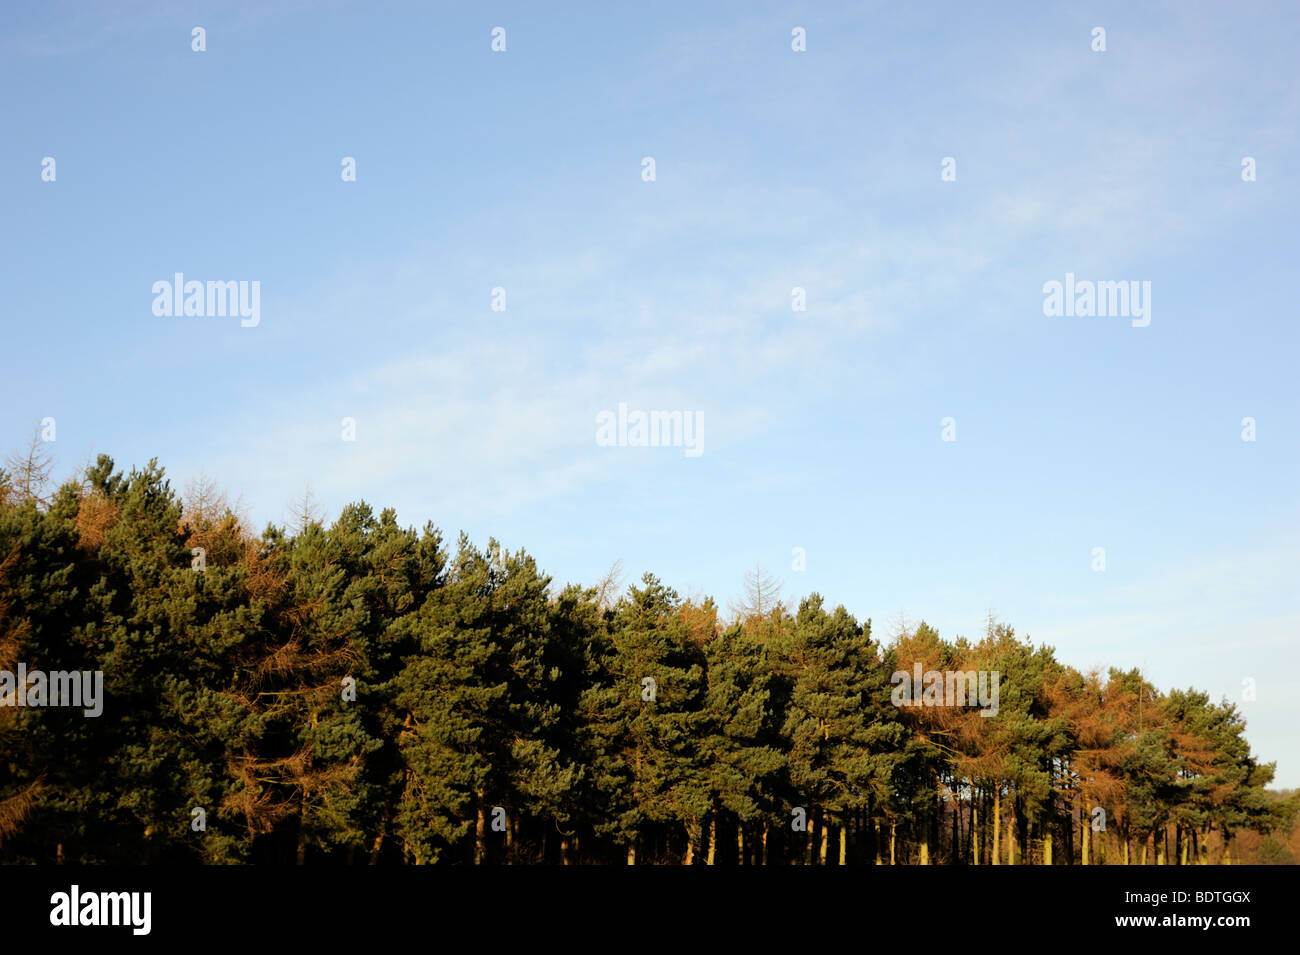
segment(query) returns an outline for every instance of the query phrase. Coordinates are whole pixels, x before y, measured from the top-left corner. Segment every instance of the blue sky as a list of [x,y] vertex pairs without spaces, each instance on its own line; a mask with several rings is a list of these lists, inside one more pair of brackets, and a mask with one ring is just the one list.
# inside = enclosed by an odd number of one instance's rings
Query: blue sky
[[[1,15],[0,274],[10,309],[0,359],[0,434],[15,448],[43,416],[57,419],[56,456],[63,474],[102,450],[126,467],[158,456],[178,486],[204,471],[248,504],[256,527],[281,520],[308,482],[332,514],[350,499],[396,507],[401,521],[528,549],[558,581],[593,582],[621,557],[631,580],[650,569],[682,592],[733,598],[756,560],[783,580],[789,598],[816,590],[888,632],[901,613],[952,636],[979,634],[988,609],[1074,666],[1141,666],[1160,687],[1196,685],[1242,706],[1252,744],[1288,787],[1300,785],[1300,636],[1296,259],[1299,11],[1292,4],[1021,4],[991,12],[963,4],[466,5],[277,3],[5,5]],[[154,316],[152,284],[179,271],[189,279],[260,281],[261,321]],[[597,447],[596,414],[619,406],[701,412],[704,449]],[[1044,316],[1043,283],[1078,278],[1151,282],[1151,319]],[[341,158],[356,157],[357,181],[341,181]],[[357,419],[357,441],[341,441],[342,417]],[[942,158],[956,159],[957,181],[940,180]],[[807,52],[791,50],[791,29],[806,29]],[[490,50],[494,26],[506,28],[506,52]],[[793,287],[807,289],[807,311],[791,310]],[[206,29],[206,52],[191,50],[192,27]],[[1090,49],[1095,26],[1107,29],[1106,52]],[[1242,182],[1244,156],[1256,159],[1257,181]],[[490,309],[493,287],[506,289],[506,311]],[[1245,416],[1256,419],[1257,441],[1240,439]],[[957,441],[940,440],[943,418],[955,419]],[[806,549],[806,572],[791,569],[793,547]],[[45,156],[56,159],[56,181],[41,181]],[[655,157],[656,181],[642,181],[644,156]],[[1105,547],[1106,571],[1093,571],[1093,547]]]

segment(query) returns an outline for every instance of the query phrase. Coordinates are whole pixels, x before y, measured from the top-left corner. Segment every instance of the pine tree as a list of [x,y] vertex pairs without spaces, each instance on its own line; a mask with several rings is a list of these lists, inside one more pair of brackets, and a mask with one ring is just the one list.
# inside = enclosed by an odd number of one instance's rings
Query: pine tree
[[613,615],[608,643],[598,649],[601,672],[596,683],[583,695],[586,746],[591,755],[594,791],[604,808],[593,822],[594,833],[625,848],[629,864],[636,862],[641,829],[657,825],[666,840],[685,841],[683,857],[692,857],[701,822],[710,808],[708,773],[699,754],[698,732],[703,724],[701,713],[704,680],[702,653],[689,644],[687,629],[678,613],[679,596],[647,573],[640,588],[633,586]]

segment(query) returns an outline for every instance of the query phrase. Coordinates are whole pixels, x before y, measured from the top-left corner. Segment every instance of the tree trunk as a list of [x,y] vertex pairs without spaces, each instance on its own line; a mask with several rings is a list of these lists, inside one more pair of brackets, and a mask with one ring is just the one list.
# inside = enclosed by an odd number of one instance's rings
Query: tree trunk
[[825,866],[827,858],[828,849],[829,827],[825,817],[823,816],[820,827],[821,837],[819,855],[819,865]]
[[1001,865],[1000,852],[1000,783],[995,789],[992,823],[993,838],[992,843],[992,865]]
[[1012,805],[1010,817],[1008,824],[1008,860],[1007,864],[1012,866],[1016,865],[1016,849],[1017,845],[1016,818],[1015,806],[1013,801]]
[[847,826],[841,826],[839,833],[839,865],[843,866],[847,865]]
[[768,863],[768,845],[769,823],[765,820],[763,826],[761,841],[761,865],[765,867]]
[[627,865],[631,866],[636,864],[636,837],[634,836],[628,840],[627,855]]
[[485,832],[484,795],[481,791],[478,795],[476,814],[474,865],[482,864],[485,854]]
[[737,827],[737,842],[738,860],[737,864],[741,866],[745,865],[744,821],[739,821]]
[[715,862],[716,846],[716,830],[717,824],[716,811],[710,815],[708,834],[708,844],[706,862],[706,866],[713,866]]
[[974,795],[972,795],[970,834],[972,864],[977,866],[980,865],[979,827],[979,814]]
[[891,821],[890,826],[889,855],[890,860],[889,865],[893,867],[896,863],[895,848],[896,850],[896,823]]

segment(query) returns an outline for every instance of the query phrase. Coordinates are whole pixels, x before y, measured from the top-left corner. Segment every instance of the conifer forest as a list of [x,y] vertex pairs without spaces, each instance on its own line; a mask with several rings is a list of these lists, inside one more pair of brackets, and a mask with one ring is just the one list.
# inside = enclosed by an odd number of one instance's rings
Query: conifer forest
[[[0,671],[27,670],[26,686],[9,685],[0,712],[0,862],[13,863],[920,865],[1200,865],[1293,862],[1296,796],[1269,788],[1274,768],[1251,754],[1238,708],[1194,688],[1155,687],[1137,670],[1078,671],[992,615],[977,635],[944,636],[922,621],[902,621],[888,632],[813,593],[786,604],[761,569],[744,576],[743,596],[724,610],[710,597],[684,596],[653,572],[625,585],[617,568],[596,584],[554,581],[527,551],[402,525],[394,512],[358,501],[327,521],[306,502],[291,522],[255,533],[211,480],[175,491],[157,461],[126,470],[105,455],[56,487],[36,445],[0,473]],[[52,705],[60,673],[102,673],[99,711]],[[904,691],[914,675],[973,675],[967,706],[929,678]]]

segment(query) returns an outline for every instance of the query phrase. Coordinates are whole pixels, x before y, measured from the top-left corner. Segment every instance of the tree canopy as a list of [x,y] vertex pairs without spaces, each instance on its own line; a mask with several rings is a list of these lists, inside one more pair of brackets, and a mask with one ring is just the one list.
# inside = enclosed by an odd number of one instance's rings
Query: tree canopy
[[[0,471],[0,672],[102,671],[105,702],[98,718],[72,707],[0,705],[0,862],[174,862],[871,864],[1176,864],[1291,861],[1296,798],[1268,790],[1274,768],[1251,755],[1239,709],[1195,689],[1159,691],[1139,671],[1080,672],[991,618],[979,639],[946,639],[922,621],[880,641],[871,624],[813,594],[787,606],[776,582],[755,568],[729,622],[709,598],[684,598],[652,573],[622,591],[619,565],[597,586],[556,585],[527,553],[461,538],[450,547],[436,527],[402,528],[393,512],[355,502],[328,525],[307,498],[289,527],[269,526],[257,536],[209,478],[176,495],[156,461],[123,474],[107,455],[51,492],[46,461],[34,447]],[[917,693],[920,705],[898,704],[896,673],[996,674],[996,709]]]

